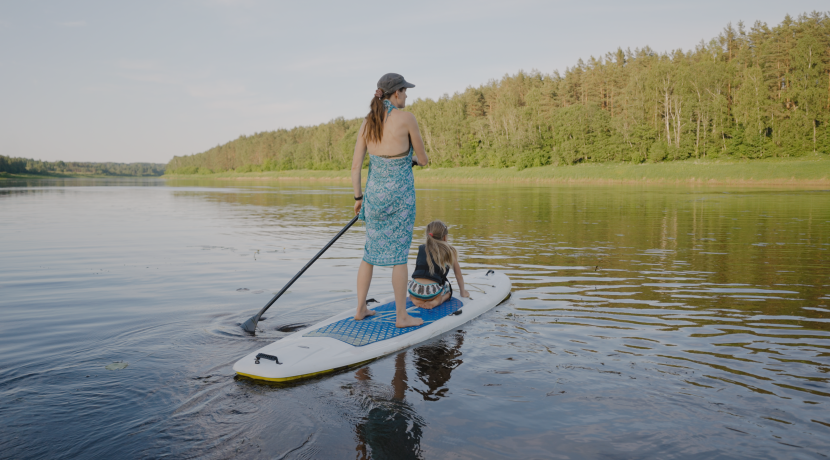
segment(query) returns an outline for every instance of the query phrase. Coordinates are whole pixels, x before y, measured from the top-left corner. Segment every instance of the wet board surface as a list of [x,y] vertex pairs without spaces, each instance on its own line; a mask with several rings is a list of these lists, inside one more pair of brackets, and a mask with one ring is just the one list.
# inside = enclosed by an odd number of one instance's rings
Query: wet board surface
[[433,309],[424,309],[416,307],[407,297],[406,305],[408,313],[412,316],[423,319],[424,325],[398,329],[395,325],[396,315],[394,301],[372,308],[377,314],[357,321],[353,318],[347,318],[314,330],[303,335],[305,337],[330,337],[354,346],[359,347],[413,332],[426,326],[459,310],[464,304],[454,297]]
[[510,279],[503,273],[490,270],[482,270],[464,275],[471,298],[454,297],[440,306],[430,310],[415,307],[408,299],[407,305],[409,314],[424,319],[424,324],[416,327],[400,328],[395,327],[395,307],[393,295],[381,300],[378,306],[372,308],[378,314],[360,321],[354,321],[354,299],[344,300],[345,311],[294,333],[252,352],[238,361],[233,368],[237,374],[254,379],[281,382],[306,378],[363,364],[375,359],[420,343],[442,334],[476,318],[493,308],[510,295],[511,285]]

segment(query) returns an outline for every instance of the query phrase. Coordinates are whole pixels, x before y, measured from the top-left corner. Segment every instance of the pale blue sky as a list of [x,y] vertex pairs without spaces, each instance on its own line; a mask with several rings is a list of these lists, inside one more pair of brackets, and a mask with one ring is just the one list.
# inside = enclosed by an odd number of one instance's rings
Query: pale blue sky
[[829,8],[826,0],[755,1],[514,1],[316,2],[242,0],[88,1],[22,1],[0,1],[0,154],[48,160],[137,162],[166,162],[174,156],[196,153],[244,134],[321,123],[339,116],[350,118],[365,115],[378,78],[387,71],[400,73],[418,86],[409,91],[410,99],[441,97],[523,69],[548,73],[618,48],[649,46],[659,51],[693,48],[699,41],[714,38],[727,23],[763,21],[773,26],[785,16]]

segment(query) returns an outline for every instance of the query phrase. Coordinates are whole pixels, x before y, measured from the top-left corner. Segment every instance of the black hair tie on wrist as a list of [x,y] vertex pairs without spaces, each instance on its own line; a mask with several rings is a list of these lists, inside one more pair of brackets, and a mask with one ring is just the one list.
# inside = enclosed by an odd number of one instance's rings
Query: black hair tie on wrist
[[359,197],[354,197],[355,199],[355,201],[359,201],[363,200],[363,196],[362,195]]

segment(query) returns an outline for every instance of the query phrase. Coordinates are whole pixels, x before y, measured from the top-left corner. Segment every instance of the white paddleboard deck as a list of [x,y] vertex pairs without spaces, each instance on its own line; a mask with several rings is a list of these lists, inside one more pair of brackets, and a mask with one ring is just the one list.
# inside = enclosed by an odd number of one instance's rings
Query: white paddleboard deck
[[[295,380],[352,367],[409,347],[456,328],[490,310],[509,296],[511,289],[511,281],[505,274],[491,270],[481,270],[464,277],[471,298],[460,298],[456,289],[451,300],[433,310],[425,310],[415,307],[407,308],[411,315],[425,318],[425,325],[418,328],[394,328],[394,304],[382,312],[380,307],[395,301],[393,296],[369,306],[379,312],[370,321],[354,321],[354,306],[340,314],[296,332],[256,351],[239,360],[232,368],[237,374],[255,379],[280,382]],[[276,356],[280,365],[271,358]],[[263,354],[270,356],[256,359]]]

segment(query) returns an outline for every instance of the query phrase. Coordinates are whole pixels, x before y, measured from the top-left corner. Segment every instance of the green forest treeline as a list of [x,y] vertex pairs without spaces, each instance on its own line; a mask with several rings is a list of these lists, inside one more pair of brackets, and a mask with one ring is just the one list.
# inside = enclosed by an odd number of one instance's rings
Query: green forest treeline
[[[523,72],[437,100],[418,100],[407,109],[417,116],[432,164],[441,167],[462,166],[525,167],[586,162],[654,162],[695,158],[760,158],[804,155],[813,152],[830,153],[830,19],[827,13],[816,12],[793,19],[789,15],[775,28],[759,22],[747,30],[742,23],[727,26],[718,37],[687,52],[658,53],[649,48],[613,52],[549,75]],[[235,170],[239,172],[294,169],[342,169],[350,166],[357,131],[363,119],[337,119],[321,125],[257,133],[239,138],[199,154],[174,158],[167,166],[167,173],[190,174]]]
[[148,163],[119,163],[71,162],[58,161],[52,162],[22,158],[17,158],[0,155],[0,173],[44,175],[94,175],[117,176],[160,176],[164,174],[166,165],[162,164]]

